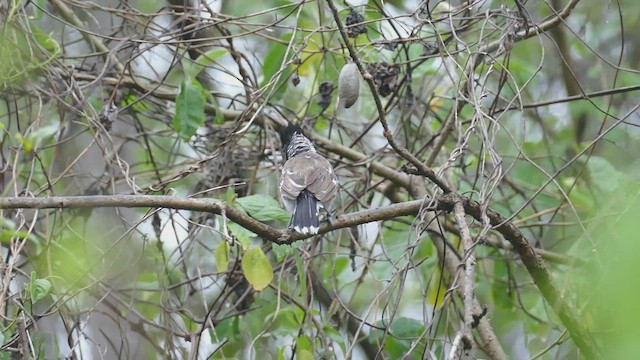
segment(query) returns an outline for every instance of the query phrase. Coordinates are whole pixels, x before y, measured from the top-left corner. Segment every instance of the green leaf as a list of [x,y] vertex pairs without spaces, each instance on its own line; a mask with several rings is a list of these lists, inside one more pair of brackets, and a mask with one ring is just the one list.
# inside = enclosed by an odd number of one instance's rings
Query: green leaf
[[[403,317],[399,317],[393,321],[390,327],[390,336],[385,336],[384,331],[380,329],[375,329],[370,332],[369,337],[369,341],[373,344],[380,344],[385,343],[384,348],[389,354],[391,358],[399,358],[408,351],[412,344],[412,341],[420,336],[424,329],[423,323],[414,319]],[[381,328],[386,327],[388,323],[386,320],[382,319],[375,323]]]
[[152,320],[160,313],[161,295],[158,289],[160,288],[159,279],[159,274],[154,272],[143,272],[137,275],[135,282],[131,285],[137,290],[137,296],[140,301],[134,304],[135,309],[143,315],[145,319]]
[[223,340],[224,338],[231,340],[237,340],[241,334],[239,323],[240,316],[235,316],[221,321],[215,328],[215,336],[213,333],[211,339]]
[[495,261],[493,269],[493,280],[491,288],[494,302],[496,306],[502,309],[512,309],[513,305],[512,299],[514,295],[512,290],[510,293],[508,283],[510,274],[504,261]]
[[31,242],[34,246],[35,252],[34,254],[39,254],[43,247],[41,239],[36,236],[36,235],[25,230],[16,230],[15,223],[9,219],[4,219],[0,218],[0,243],[6,245],[10,245],[12,239],[26,239]]
[[620,172],[607,160],[601,157],[596,156],[592,156],[589,160],[587,165],[594,183],[602,192],[611,192],[618,189],[622,180],[624,179],[624,175]]
[[31,28],[34,36],[36,40],[42,47],[55,56],[60,52],[60,47],[57,41],[52,38],[52,37],[37,26]]
[[53,136],[60,128],[59,123],[54,123],[40,127],[33,131],[28,135],[29,140],[34,147],[38,147],[44,140]]
[[248,249],[251,244],[251,238],[256,237],[256,234],[235,223],[229,222],[228,227],[229,231],[233,234],[240,243],[240,244],[244,250]]
[[323,331],[328,338],[333,341],[339,344],[344,354],[345,351],[346,353],[346,341],[345,337],[341,334],[335,328],[328,326],[323,326]]
[[279,244],[273,243],[272,246],[272,250],[276,258],[277,262],[281,263],[284,259],[284,258],[293,253],[294,248],[289,244]]
[[[36,20],[41,20],[44,14],[44,13],[41,9],[47,9],[46,0],[35,0],[34,3],[38,5],[37,6],[33,6],[32,9],[34,13],[35,16],[34,16]],[[36,27],[38,26],[34,26],[32,27]]]
[[178,135],[185,140],[189,140],[196,132],[199,127],[204,123],[205,117],[205,97],[203,88],[197,80],[184,79],[180,86],[180,91],[176,99],[176,110],[173,119],[173,125]]
[[298,360],[312,360],[314,359],[312,346],[311,341],[307,336],[302,336],[298,338],[296,346],[296,356]]
[[219,48],[215,49],[212,49],[197,57],[194,63],[185,64],[185,71],[189,77],[194,78],[201,72],[207,68],[212,64],[218,59],[226,54],[227,54],[227,50],[223,48]]
[[351,259],[345,256],[337,257],[334,262],[328,262],[324,264],[324,268],[323,275],[325,279],[329,279],[334,276],[336,277],[340,275],[351,263]]
[[198,323],[194,321],[191,317],[184,315],[180,315],[182,319],[184,327],[187,331],[192,332],[196,332],[198,329]]
[[229,242],[222,240],[218,245],[214,253],[214,256],[216,264],[216,269],[218,273],[222,273],[227,271],[228,267],[230,250]]
[[246,211],[252,217],[259,221],[271,221],[276,220],[285,222],[289,221],[290,215],[288,212],[281,208],[277,200],[265,195],[257,194],[236,199],[236,203]]
[[403,317],[399,317],[392,322],[391,329],[392,334],[397,337],[403,339],[413,339],[417,338],[421,335],[424,330],[423,322],[411,318]]
[[0,346],[4,345],[5,338],[3,333],[1,331],[0,333]]
[[33,149],[33,145],[31,141],[29,141],[29,139],[23,137],[20,133],[16,133],[15,135],[15,139],[20,143],[25,151],[25,152],[30,153],[31,153]]
[[282,335],[286,336],[297,331],[301,325],[300,321],[305,317],[298,307],[285,307],[278,312],[274,312],[266,315],[264,323],[273,323],[272,327],[274,335]]
[[273,270],[270,262],[260,247],[256,247],[247,251],[244,255],[242,261],[243,275],[256,291],[260,291],[267,287],[271,282],[273,278]]
[[[569,198],[573,204],[575,208],[579,209],[583,211],[590,212],[597,210],[596,198],[593,191],[589,188],[582,182],[578,181],[578,183],[574,185],[570,194],[569,193]],[[577,180],[573,177],[567,177],[561,179],[560,183],[565,189],[569,189]]]
[[234,204],[237,197],[237,195],[232,187],[228,187],[226,193],[226,200],[227,204],[232,205]]
[[[280,69],[282,65],[284,60],[284,56],[287,48],[286,44],[278,42],[273,42],[270,51],[264,56],[263,71],[263,80],[260,85],[260,87],[264,87]],[[288,33],[283,35],[280,39],[286,42],[290,41],[292,34]]]
[[51,287],[51,283],[45,279],[36,279],[36,272],[32,270],[30,279],[29,288],[30,295],[33,303],[35,303],[43,298],[48,295]]

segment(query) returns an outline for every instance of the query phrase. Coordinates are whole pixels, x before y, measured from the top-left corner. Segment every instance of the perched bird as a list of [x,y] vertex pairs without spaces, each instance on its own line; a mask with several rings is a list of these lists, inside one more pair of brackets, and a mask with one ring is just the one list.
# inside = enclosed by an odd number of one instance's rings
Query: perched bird
[[289,225],[290,229],[303,234],[317,234],[322,215],[329,221],[331,214],[332,206],[338,190],[338,180],[333,168],[327,159],[317,153],[315,147],[305,135],[300,127],[296,125],[289,125],[280,132],[283,149],[283,154],[286,161],[283,167],[280,183],[280,192],[282,201],[287,210],[293,214]]

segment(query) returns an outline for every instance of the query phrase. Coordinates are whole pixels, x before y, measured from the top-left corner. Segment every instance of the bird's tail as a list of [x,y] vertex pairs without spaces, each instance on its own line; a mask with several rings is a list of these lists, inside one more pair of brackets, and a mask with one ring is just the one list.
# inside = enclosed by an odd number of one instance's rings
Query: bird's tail
[[293,214],[290,227],[297,232],[304,234],[317,234],[319,229],[320,218],[319,220],[321,204],[312,193],[307,190],[303,190],[297,198],[296,205]]

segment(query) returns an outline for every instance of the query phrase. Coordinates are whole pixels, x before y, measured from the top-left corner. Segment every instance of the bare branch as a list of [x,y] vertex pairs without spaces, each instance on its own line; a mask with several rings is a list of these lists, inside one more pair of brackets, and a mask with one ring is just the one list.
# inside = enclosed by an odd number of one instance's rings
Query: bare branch
[[470,233],[468,225],[466,221],[464,209],[461,202],[459,201],[454,204],[453,209],[454,215],[459,228],[464,251],[464,275],[465,277],[463,295],[464,305],[464,327],[463,336],[470,340],[472,337],[472,329],[474,321],[473,315],[474,315],[473,309],[475,278],[475,270],[476,260],[474,254],[475,245]]
[[[492,226],[496,226],[495,230],[499,232],[509,241],[520,256],[534,282],[541,292],[543,296],[556,312],[569,331],[573,340],[588,358],[595,359],[600,358],[598,349],[590,333],[579,319],[576,309],[563,298],[542,258],[538,255],[517,227],[494,211],[489,209],[486,212]],[[475,201],[455,194],[444,194],[438,200],[438,208],[447,211],[453,210],[456,204],[461,202],[466,213],[481,221],[482,217],[482,205]]]
[[[310,237],[302,234],[279,230],[256,220],[245,213],[221,200],[208,199],[181,198],[172,196],[150,195],[100,195],[98,196],[77,196],[40,198],[18,197],[0,198],[0,209],[67,209],[116,207],[133,208],[165,208],[206,212],[220,214],[223,210],[230,220],[268,240],[277,243],[289,243]],[[370,210],[366,210],[344,215],[338,216],[329,224],[323,224],[318,232],[321,234],[340,229],[370,222],[396,218],[402,216],[417,214],[424,205],[423,201],[417,200],[403,203],[390,205]]]

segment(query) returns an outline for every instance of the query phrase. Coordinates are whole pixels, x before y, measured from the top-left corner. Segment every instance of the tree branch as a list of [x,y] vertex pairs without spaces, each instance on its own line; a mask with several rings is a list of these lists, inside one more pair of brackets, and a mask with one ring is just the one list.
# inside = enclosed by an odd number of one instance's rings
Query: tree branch
[[[486,214],[495,230],[499,232],[513,247],[518,253],[534,282],[539,289],[543,296],[556,312],[568,330],[573,340],[587,358],[594,359],[602,358],[591,335],[580,321],[575,308],[564,300],[555,284],[549,271],[541,257],[537,254],[524,236],[516,226],[491,209],[487,209]],[[437,208],[441,210],[452,211],[457,203],[461,202],[466,213],[472,216],[478,221],[482,221],[482,206],[478,202],[456,194],[451,193],[440,196],[438,200]]]
[[[438,259],[445,267],[450,276],[445,280],[448,288],[452,288],[451,279],[455,278],[455,273],[461,269],[461,264],[459,256],[457,252],[444,249],[447,247],[446,241],[438,231],[429,229],[428,232],[432,240],[438,254]],[[508,359],[490,323],[485,316],[479,319],[476,329],[481,341],[482,350],[492,359],[497,360],[504,360]],[[461,281],[460,286],[454,286],[460,297],[464,297],[464,293],[466,277],[458,277]],[[474,297],[472,308],[473,314],[480,314],[484,309]]]
[[421,160],[416,157],[407,149],[395,140],[387,122],[386,117],[386,113],[382,104],[374,79],[365,69],[354,47],[350,42],[342,21],[340,19],[338,11],[332,0],[327,0],[327,4],[331,10],[334,20],[338,27],[339,31],[352,59],[357,66],[365,81],[369,86],[378,114],[380,122],[385,130],[383,134],[394,151],[417,168],[421,175],[425,176],[433,182],[446,193],[453,191],[452,187],[447,183],[445,179],[439,176],[429,167],[424,164]]
[[463,337],[466,337],[470,342],[472,338],[472,324],[474,323],[473,316],[474,294],[475,266],[476,260],[474,254],[474,242],[471,236],[469,228],[465,218],[465,210],[460,200],[453,205],[454,216],[460,230],[460,234],[464,250],[464,259],[465,279],[463,292],[464,314],[464,328]]
[[[254,219],[244,212],[220,200],[214,199],[201,199],[154,195],[100,195],[96,196],[28,197],[14,197],[0,198],[0,209],[83,209],[113,207],[136,208],[164,208],[197,211],[219,214],[224,210],[227,218],[245,228],[270,241],[281,244],[309,238],[310,236],[284,230],[279,230]],[[325,233],[339,229],[376,221],[391,219],[397,217],[417,214],[424,205],[423,200],[415,200],[402,203],[390,205],[370,210],[364,210],[335,217],[330,224],[323,223],[319,231],[319,235]]]
[[[0,199],[0,209],[58,209],[120,207],[167,208],[207,212],[219,214],[224,209],[228,218],[249,230],[270,241],[278,243],[289,243],[309,237],[301,234],[278,230],[258,221],[241,211],[220,200],[181,198],[171,196],[139,195],[103,195],[101,196],[80,196],[35,198],[23,197],[9,197]],[[489,209],[487,215],[491,223],[512,245],[519,255],[536,284],[545,298],[554,308],[569,331],[575,343],[590,358],[597,358],[598,351],[591,336],[578,320],[575,309],[562,299],[544,263],[524,237],[518,228],[495,212]],[[425,205],[421,199],[369,210],[361,211],[336,217],[331,224],[323,224],[320,229],[320,234],[334,230],[370,222],[417,214]],[[451,211],[456,202],[461,202],[466,213],[481,221],[482,206],[477,202],[453,193],[440,196],[437,206],[439,210]],[[451,259],[443,259],[449,268],[457,268]],[[481,308],[475,300],[473,308]]]

